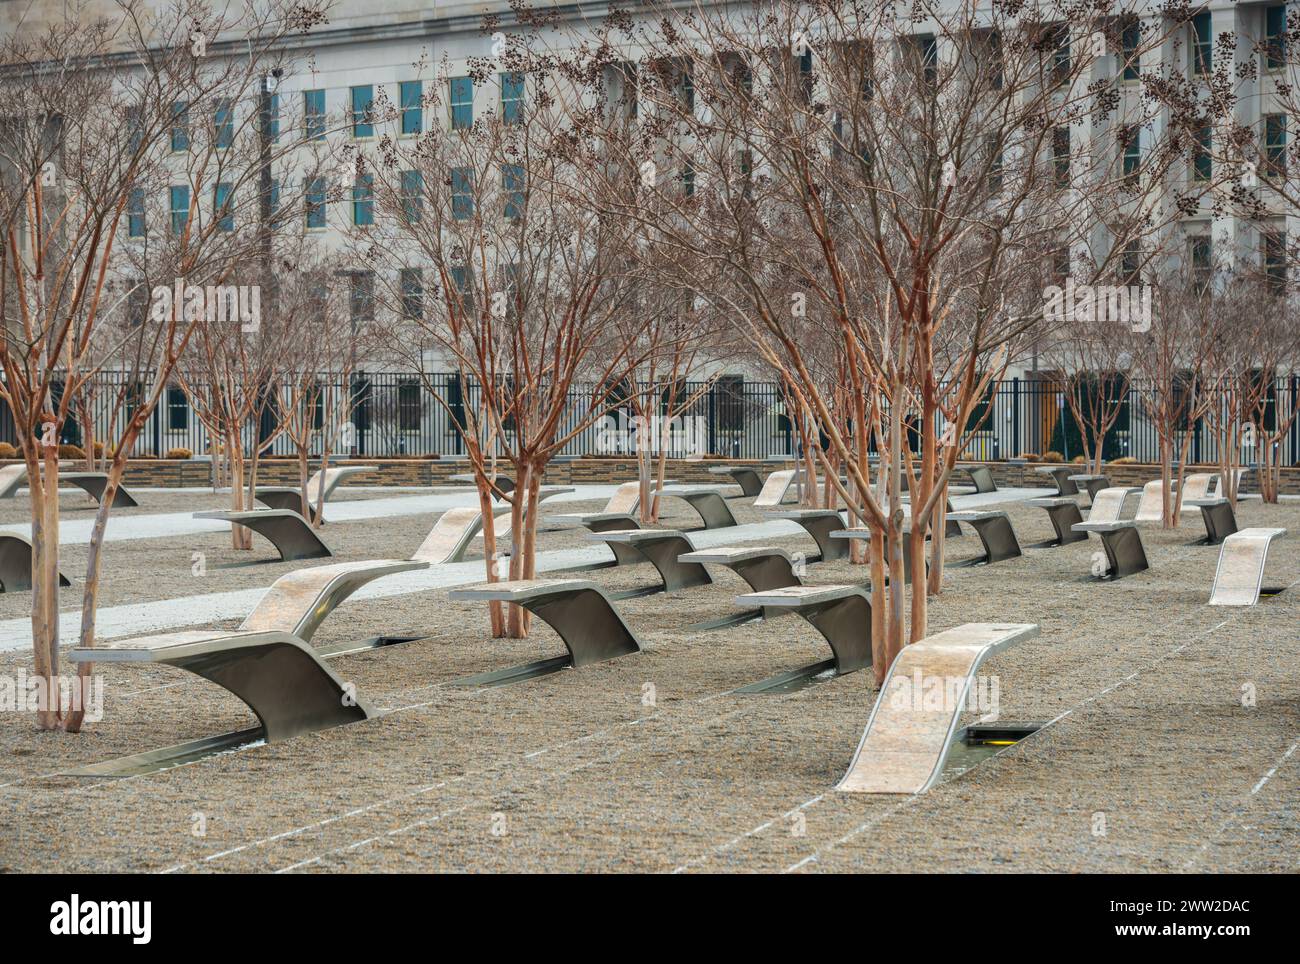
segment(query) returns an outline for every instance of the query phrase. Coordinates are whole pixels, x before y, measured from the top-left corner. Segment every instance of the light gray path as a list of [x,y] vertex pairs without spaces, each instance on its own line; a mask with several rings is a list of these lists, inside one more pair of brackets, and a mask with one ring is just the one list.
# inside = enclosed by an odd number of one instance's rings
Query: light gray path
[[[258,604],[267,590],[261,588],[191,596],[101,609],[97,617],[98,638],[108,639],[163,631],[245,617]],[[376,599],[481,582],[485,576],[482,559],[441,565],[388,577],[357,592],[351,599]],[[698,549],[804,534],[802,527],[785,519],[712,530],[691,530],[691,539]],[[537,569],[542,572],[607,561],[613,558],[607,546],[595,546],[538,552]],[[0,652],[31,648],[30,619],[20,618],[0,621]],[[1019,489],[966,497],[953,501],[956,508],[971,508],[1039,496],[1043,489]],[[432,511],[450,506],[423,507],[430,499],[443,497],[416,496],[399,499],[343,503],[336,505],[334,519],[346,518],[340,510],[350,506],[360,508],[378,503],[419,502],[422,507],[408,512],[369,513],[358,518]],[[613,486],[586,486],[571,495],[557,497],[555,501],[609,497]],[[61,613],[61,637],[74,640],[80,623],[79,609]]]
[[[454,507],[478,506],[478,499],[473,489],[416,495],[400,495],[389,498],[330,502],[330,523],[441,512]],[[110,515],[105,537],[106,541],[158,538],[205,532],[229,532],[229,523],[215,520],[194,519],[189,511],[150,515]],[[60,527],[60,544],[85,544],[89,542],[94,519],[61,520]],[[576,486],[573,492],[554,496],[549,502],[607,499],[615,489],[613,485]],[[30,523],[0,525],[0,532],[11,532],[30,538]],[[190,491],[209,493],[206,489]],[[141,490],[146,497],[150,490]]]

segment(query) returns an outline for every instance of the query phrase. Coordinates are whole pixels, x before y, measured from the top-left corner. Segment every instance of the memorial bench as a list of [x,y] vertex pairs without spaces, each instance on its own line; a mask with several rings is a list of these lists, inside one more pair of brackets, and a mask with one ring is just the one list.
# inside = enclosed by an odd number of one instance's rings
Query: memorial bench
[[1100,579],[1113,580],[1150,569],[1136,520],[1102,522],[1090,520],[1072,525],[1074,531],[1098,533],[1101,537],[1107,563],[1105,570],[1099,573],[1094,566],[1093,575]]
[[1257,604],[1261,593],[1273,595],[1282,589],[1265,590],[1262,586],[1268,552],[1272,542],[1286,534],[1286,528],[1247,528],[1228,535],[1222,543],[1209,600],[1209,605],[1238,606],[1252,606]]
[[983,556],[952,563],[953,567],[964,567],[989,564],[1021,556],[1022,551],[1005,510],[991,510],[981,511],[967,510],[953,513],[947,517],[958,522],[965,522],[974,528],[984,548]]
[[[33,547],[29,539],[21,535],[10,533],[0,533],[0,592],[7,593],[32,590],[31,572]],[[71,586],[71,583],[63,573],[59,572],[59,586]]]
[[612,548],[616,545],[634,550],[655,567],[662,579],[662,591],[671,593],[682,589],[711,584],[712,580],[704,566],[694,561],[680,561],[682,557],[694,551],[695,547],[684,533],[677,530],[637,528],[586,533],[586,541],[604,543]]
[[[968,694],[980,666],[987,657],[1038,634],[1038,625],[969,623],[933,635],[904,647],[889,669],[848,770],[835,789],[844,792],[891,794],[921,794],[934,786],[941,777]],[[945,698],[938,707],[912,692],[918,681],[942,681]]]
[[370,465],[334,467],[314,473],[307,482],[308,503],[304,502],[302,492],[298,487],[286,486],[269,486],[257,487],[254,492],[254,498],[270,508],[290,510],[306,517],[323,507],[343,479],[353,475],[377,470],[377,466]]
[[1034,469],[1037,474],[1046,475],[1052,478],[1057,489],[1058,496],[1066,496],[1078,494],[1079,490],[1076,481],[1072,476],[1073,469],[1066,466],[1047,466]]
[[194,513],[192,518],[217,520],[247,527],[272,543],[283,561],[292,561],[302,559],[330,557],[333,553],[302,515],[290,509],[256,509],[243,511],[215,510]]
[[770,518],[791,520],[801,526],[815,541],[820,551],[820,560],[826,561],[848,558],[848,547],[843,541],[832,538],[832,533],[844,530],[846,523],[840,510],[828,509],[796,509],[792,510],[769,511]]
[[1073,498],[1055,497],[1028,499],[1027,504],[1045,509],[1056,533],[1055,539],[1028,546],[1027,548],[1049,548],[1087,540],[1087,533],[1072,530],[1073,525],[1083,521],[1077,501]]

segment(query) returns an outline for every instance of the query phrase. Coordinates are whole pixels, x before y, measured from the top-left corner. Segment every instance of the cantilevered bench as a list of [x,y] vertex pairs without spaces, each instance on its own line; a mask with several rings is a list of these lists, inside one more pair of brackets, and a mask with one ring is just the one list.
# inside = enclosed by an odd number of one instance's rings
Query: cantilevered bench
[[1044,508],[1047,512],[1056,533],[1055,539],[1029,546],[1028,548],[1049,548],[1087,540],[1087,533],[1072,530],[1072,525],[1083,521],[1078,504],[1073,498],[1058,497],[1027,499],[1028,505]]
[[663,591],[672,592],[691,587],[710,584],[712,580],[704,566],[694,561],[681,561],[681,557],[694,551],[695,547],[686,535],[678,530],[637,528],[586,533],[586,541],[629,547],[639,553],[654,566],[662,579]]
[[735,526],[737,522],[722,494],[723,488],[718,486],[698,487],[673,486],[660,489],[660,496],[672,496],[684,499],[700,517],[705,529],[710,529]]
[[[71,472],[58,474],[59,483],[67,482],[84,490],[102,505],[103,496],[108,484],[108,474],[100,472]],[[119,484],[115,492],[112,504],[113,508],[135,507],[140,505],[124,485]]]
[[1088,520],[1092,522],[1108,522],[1119,521],[1122,515],[1125,501],[1129,495],[1141,491],[1138,487],[1113,486],[1102,489],[1093,494]]
[[16,464],[0,468],[0,499],[13,498],[20,487],[25,483],[27,476],[27,467],[23,464]]
[[1206,537],[1196,543],[1202,545],[1219,545],[1229,536],[1239,531],[1234,510],[1227,498],[1186,498],[1183,505],[1198,507],[1206,529]]
[[973,482],[976,494],[990,493],[998,491],[990,469],[984,465],[960,465],[955,468],[967,473]]
[[1002,510],[963,511],[950,514],[947,518],[970,524],[975,530],[984,548],[984,556],[955,563],[954,568],[994,563],[1023,555],[1021,549],[1006,512]]
[[1209,605],[1240,606],[1252,606],[1257,604],[1261,591],[1268,551],[1272,542],[1286,534],[1286,528],[1247,528],[1228,535],[1222,544],[1209,601]]
[[1111,487],[1109,476],[1098,474],[1078,474],[1069,476],[1069,480],[1077,485],[1082,484],[1089,497],[1090,504],[1094,502],[1099,492]]
[[1065,496],[1078,494],[1079,490],[1076,482],[1072,477],[1073,469],[1066,466],[1048,466],[1035,468],[1035,473],[1052,477],[1057,489],[1058,496]]
[[1186,476],[1181,489],[1182,499],[1182,504],[1186,504],[1190,500],[1199,500],[1209,497],[1211,488],[1218,476],[1213,473],[1193,473]]
[[798,471],[781,469],[770,473],[765,480],[761,489],[752,504],[755,508],[766,508],[779,506],[784,502]]
[[817,673],[833,667],[837,675],[847,674],[872,665],[872,624],[870,598],[863,586],[849,585],[817,586],[792,585],[785,587],[736,596],[736,603],[743,606],[758,606],[766,610],[783,608],[804,618],[822,635],[832,650],[834,659],[799,670],[797,674]]
[[716,547],[710,549],[696,550],[679,557],[679,561],[705,565],[719,565],[734,571],[756,592],[760,592],[802,585],[802,580],[795,570],[794,559],[787,550],[777,547]]
[[325,665],[308,645],[287,632],[257,632],[209,630],[180,632],[116,641],[91,648],[73,648],[70,658],[75,662],[119,663],[162,663],[184,669],[224,687],[244,702],[257,717],[267,743],[370,718],[371,712]]
[[[308,480],[307,491],[312,511],[326,503],[333,492],[344,479],[353,475],[378,470],[374,465],[348,465],[334,467],[314,473]],[[305,516],[309,514],[300,489],[296,487],[278,486],[262,486],[254,490],[254,498],[273,509],[287,509]],[[323,476],[324,490],[320,490]]]
[[1074,531],[1098,533],[1101,537],[1108,564],[1107,571],[1098,578],[1113,580],[1149,569],[1149,565],[1135,520],[1101,522],[1089,520],[1072,525]]
[[729,477],[740,486],[742,495],[752,497],[757,496],[761,493],[763,486],[763,481],[756,470],[749,466],[725,466],[708,468],[709,474]]
[[[0,533],[0,592],[10,593],[32,590],[31,568],[33,548],[30,540],[21,535],[9,533]],[[70,581],[60,571],[59,580],[60,586],[71,586]]]
[[[456,507],[447,510],[439,517],[435,525],[412,558],[432,564],[462,561],[470,544],[483,529],[483,515],[478,507]],[[507,507],[494,508],[494,519],[508,515],[511,510]]]
[[844,530],[846,522],[840,511],[831,509],[797,509],[768,512],[772,518],[792,520],[802,527],[815,541],[820,551],[820,560],[825,561],[847,558],[849,554],[847,545],[844,541],[832,538],[832,533]]
[[[858,540],[870,542],[872,530],[868,527],[853,527],[840,530],[830,533],[831,538],[842,540]],[[902,542],[904,575],[905,583],[911,584],[913,564],[910,538],[904,538]],[[905,524],[904,534],[910,533],[910,522]],[[929,569],[929,561],[927,556],[926,565],[927,573]],[[885,564],[886,574],[888,574],[888,560]]]
[[[514,478],[499,473],[492,482],[494,489],[491,494],[494,499],[501,499],[503,495],[509,495],[514,489],[516,484]],[[477,484],[477,476],[473,473],[462,473],[449,476],[448,481],[464,483]]]
[[579,667],[638,652],[643,648],[635,633],[626,625],[603,590],[592,581],[567,579],[535,579],[486,583],[451,590],[448,597],[453,600],[477,600],[500,601],[520,605],[550,625],[563,641],[568,653],[558,663]]
[[429,562],[417,560],[362,560],[300,569],[282,576],[275,582],[239,627],[239,631],[286,632],[305,642],[309,642],[320,624],[346,599],[368,583],[384,577],[407,571],[428,568]]
[[333,556],[332,552],[301,514],[287,509],[259,509],[242,511],[220,510],[193,513],[193,518],[220,520],[247,527],[270,541],[279,553],[282,560],[289,561]]
[[[836,787],[838,791],[889,794],[920,794],[939,782],[973,680],[986,657],[1037,634],[1038,625],[969,623],[905,646],[891,665],[848,770]],[[946,698],[931,702],[915,691],[919,681],[922,687],[937,687]]]
[[[1162,480],[1156,479],[1148,482],[1143,486],[1140,501],[1134,517],[1134,521],[1141,522],[1154,522],[1161,521],[1163,513]],[[1171,497],[1175,502],[1179,499],[1180,495],[1176,479],[1171,483],[1172,487]]]

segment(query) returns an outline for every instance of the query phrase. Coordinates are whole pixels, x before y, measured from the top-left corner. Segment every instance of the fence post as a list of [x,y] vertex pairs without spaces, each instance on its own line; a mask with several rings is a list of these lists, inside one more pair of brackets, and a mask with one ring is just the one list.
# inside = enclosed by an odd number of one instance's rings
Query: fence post
[[1019,457],[1023,452],[1021,425],[1020,380],[1017,376],[1012,378],[1012,413],[1013,429],[1011,457]]

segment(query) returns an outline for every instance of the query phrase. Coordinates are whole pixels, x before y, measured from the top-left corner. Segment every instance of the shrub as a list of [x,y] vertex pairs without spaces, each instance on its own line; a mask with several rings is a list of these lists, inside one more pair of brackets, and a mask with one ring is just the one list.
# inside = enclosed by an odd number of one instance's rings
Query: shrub
[[190,459],[194,456],[192,450],[182,447],[168,449],[165,458],[171,460],[181,460]]
[[1031,462],[1032,463],[1041,461],[1041,456],[1037,453],[1027,452],[1021,454],[1019,457],[1027,462]]
[[1076,456],[1071,460],[1072,464],[1082,464],[1086,462],[1086,456],[1080,455]]
[[19,454],[17,450],[12,444],[5,442],[0,442],[0,459],[6,459],[17,458]]
[[1111,465],[1122,465],[1137,464],[1138,460],[1132,456],[1123,456],[1109,461]]
[[85,452],[80,446],[64,444],[58,447],[58,457],[61,459],[73,460],[85,458]]
[[1042,454],[1042,462],[1063,463],[1065,459],[1062,453],[1055,451],[1049,451]]

